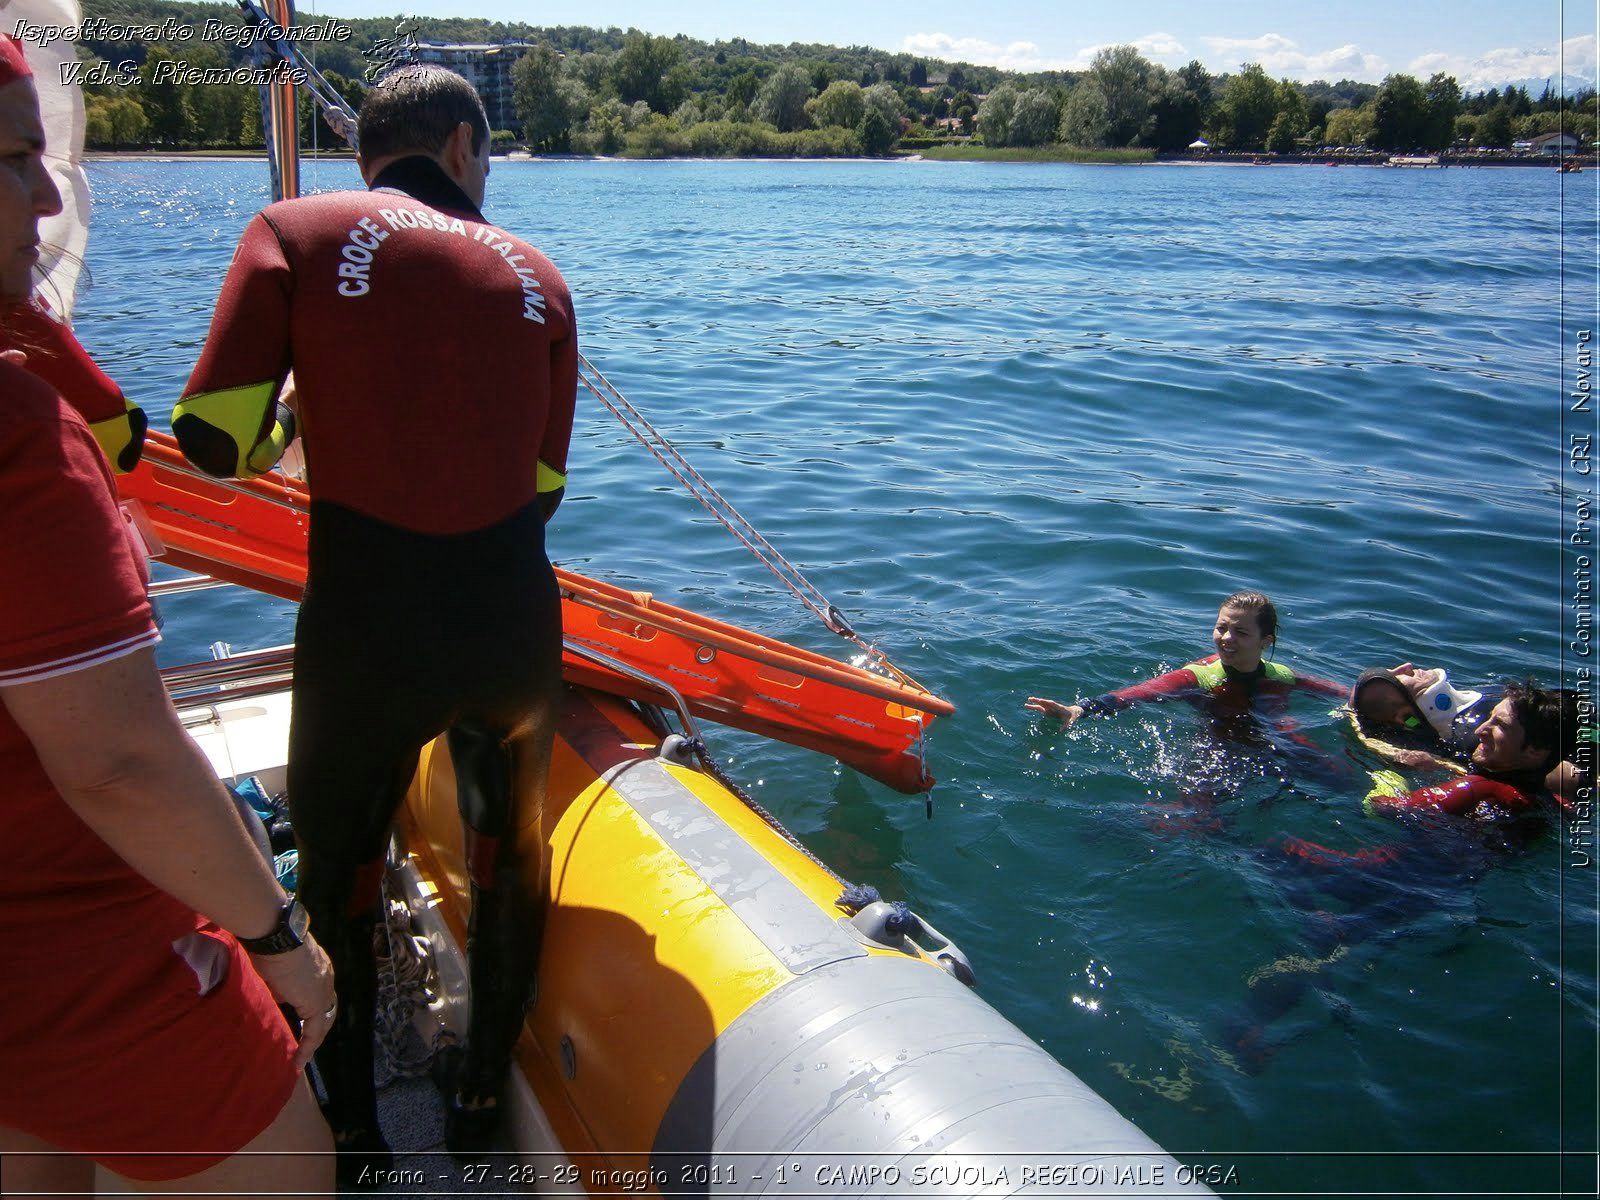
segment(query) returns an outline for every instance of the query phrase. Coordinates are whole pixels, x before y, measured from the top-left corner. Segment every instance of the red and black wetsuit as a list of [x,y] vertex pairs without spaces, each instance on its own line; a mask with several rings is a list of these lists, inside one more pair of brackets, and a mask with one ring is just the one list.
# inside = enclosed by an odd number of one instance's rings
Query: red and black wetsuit
[[1302,688],[1342,698],[1347,690],[1315,677],[1301,676],[1279,663],[1261,662],[1253,672],[1241,672],[1222,664],[1216,654],[1147,681],[1079,702],[1086,715],[1103,715],[1117,712],[1139,702],[1175,699],[1204,700],[1217,716],[1237,716],[1253,711],[1285,712],[1289,693]]
[[[1398,816],[1440,814],[1483,822],[1517,822],[1536,815],[1546,797],[1555,803],[1544,783],[1544,770],[1535,769],[1506,773],[1487,772],[1475,768],[1468,773],[1438,785],[1420,788],[1398,795],[1371,794],[1365,802],[1369,810]],[[1320,866],[1346,866],[1377,867],[1395,863],[1410,854],[1412,848],[1402,844],[1389,844],[1352,851],[1339,850],[1289,835],[1278,841],[1284,854]]]
[[249,224],[226,278],[208,340],[174,416],[174,430],[190,458],[214,474],[247,476],[268,469],[285,444],[279,393],[292,368],[311,496],[308,583],[298,617],[289,770],[290,815],[300,848],[299,889],[316,933],[335,963],[339,1020],[318,1055],[336,1135],[376,1131],[372,1091],[373,923],[390,823],[427,741],[448,730],[468,840],[474,900],[469,939],[473,1000],[463,1085],[479,1096],[499,1092],[531,984],[543,924],[538,862],[524,863],[518,844],[537,841],[539,812],[513,811],[512,778],[545,781],[560,689],[561,626],[558,588],[544,549],[544,522],[561,495],[575,399],[578,355],[570,293],[556,268],[533,247],[489,223],[432,159],[412,156],[386,167],[370,192],[343,192],[272,204]]
[[1428,811],[1485,819],[1528,814],[1536,809],[1541,797],[1548,794],[1544,784],[1545,771],[1533,770],[1503,774],[1473,771],[1443,784],[1420,788],[1400,796],[1373,795],[1369,800],[1373,809],[1397,812]]
[[[1266,761],[1283,786],[1291,783],[1280,762],[1287,759],[1297,777],[1312,776],[1342,778],[1345,766],[1330,758],[1300,731],[1288,712],[1291,693],[1301,689],[1343,698],[1347,690],[1320,678],[1299,675],[1279,663],[1261,662],[1254,671],[1244,672],[1225,666],[1215,654],[1144,682],[1079,702],[1086,715],[1108,715],[1142,702],[1164,702],[1178,698],[1201,706],[1214,720],[1213,732],[1230,748],[1262,744],[1263,727],[1254,718],[1265,717],[1272,754]],[[1166,811],[1158,828],[1213,831],[1220,827],[1213,813],[1218,797],[1227,793],[1237,784],[1231,770],[1219,773],[1211,763],[1183,785],[1183,800],[1176,807],[1183,815],[1176,818]]]

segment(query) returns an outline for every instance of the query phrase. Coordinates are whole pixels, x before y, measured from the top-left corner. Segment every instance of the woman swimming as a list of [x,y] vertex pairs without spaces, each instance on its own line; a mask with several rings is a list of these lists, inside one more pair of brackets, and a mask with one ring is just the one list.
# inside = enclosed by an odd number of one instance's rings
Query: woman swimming
[[1110,715],[1141,701],[1164,701],[1177,698],[1204,701],[1216,716],[1234,716],[1261,710],[1283,712],[1289,692],[1302,688],[1343,699],[1347,690],[1324,679],[1301,675],[1280,664],[1264,660],[1263,655],[1275,646],[1278,618],[1272,601],[1261,592],[1241,591],[1228,596],[1221,604],[1211,636],[1217,653],[1139,684],[1070,704],[1043,697],[1028,697],[1025,708],[1060,719],[1064,729],[1084,716]]

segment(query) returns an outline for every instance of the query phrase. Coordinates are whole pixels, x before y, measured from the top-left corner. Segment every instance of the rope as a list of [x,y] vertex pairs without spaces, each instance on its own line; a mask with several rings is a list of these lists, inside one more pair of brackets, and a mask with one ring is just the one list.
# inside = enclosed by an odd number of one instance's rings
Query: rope
[[[924,692],[930,691],[891,663],[879,649],[858,635],[842,611],[825,596],[688,463],[670,443],[582,353],[579,357],[581,382],[703,507],[834,633],[853,642],[864,655],[855,665]],[[355,149],[356,145],[356,116],[293,40],[268,39],[271,51],[307,70],[304,86],[322,111],[325,121]],[[250,17],[264,17],[255,0],[236,0]]]
[[858,665],[924,691],[921,685],[890,663],[882,652],[859,636],[843,613],[765,538],[741,513],[689,464],[671,443],[580,353],[580,381],[696,500],[741,544],[834,633],[855,643],[867,657]]
[[696,743],[695,752],[706,773],[739,799],[750,811],[765,823],[786,842],[837,882],[844,886],[845,881],[830,867],[813,853],[772,814],[728,776],[710,755],[703,745]]
[[442,1040],[437,1034],[430,1046],[423,1042],[414,1024],[414,1015],[435,1000],[436,972],[431,952],[425,941],[412,932],[411,913],[403,900],[389,896],[387,877],[384,882],[382,936],[373,938],[378,955],[378,987],[376,1001],[374,1053],[374,1081],[379,1088],[395,1080],[416,1078],[427,1074]]

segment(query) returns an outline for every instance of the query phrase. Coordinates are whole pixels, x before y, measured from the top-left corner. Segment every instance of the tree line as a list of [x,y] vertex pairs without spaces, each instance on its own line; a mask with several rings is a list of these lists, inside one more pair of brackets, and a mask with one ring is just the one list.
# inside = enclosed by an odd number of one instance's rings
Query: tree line
[[[1286,152],[1329,145],[1397,152],[1501,146],[1559,128],[1571,129],[1586,146],[1595,139],[1595,93],[1559,98],[1547,87],[1537,101],[1517,86],[1465,96],[1454,78],[1439,73],[1424,81],[1397,73],[1378,84],[1275,81],[1256,63],[1216,76],[1196,61],[1176,71],[1150,61],[1131,45],[1103,49],[1085,71],[1020,73],[858,47],[752,45],[740,39],[709,42],[630,30],[535,26],[464,18],[412,18],[405,27],[423,41],[531,44],[511,70],[517,128],[495,132],[501,147],[520,143],[535,151],[661,156],[875,155],[962,141],[999,148],[1060,147],[1180,151],[1201,139],[1217,150]],[[245,83],[188,83],[159,67],[166,60],[202,69],[249,65],[248,39],[196,38],[184,43],[85,42],[86,83],[87,144],[97,149],[147,146],[251,148],[263,145],[256,89]],[[398,33],[394,20],[314,18],[351,29],[348,40],[314,45],[317,65],[352,106],[359,106],[374,46]],[[85,0],[84,15],[128,25],[245,26],[235,6],[153,0]],[[303,144],[341,144],[308,110],[302,118]]]

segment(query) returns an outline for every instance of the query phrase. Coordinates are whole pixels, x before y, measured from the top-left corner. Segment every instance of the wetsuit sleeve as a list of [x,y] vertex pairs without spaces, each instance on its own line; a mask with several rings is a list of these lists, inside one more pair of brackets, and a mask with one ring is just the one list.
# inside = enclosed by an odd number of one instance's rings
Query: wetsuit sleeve
[[575,318],[571,317],[570,295],[566,301],[569,318],[567,335],[551,345],[551,373],[549,401],[544,437],[540,448],[537,489],[547,520],[558,504],[566,483],[567,460],[574,419],[578,381],[579,353]]
[[1350,688],[1318,677],[1302,675],[1296,673],[1294,686],[1299,689],[1304,689],[1343,700],[1349,696]]
[[1198,681],[1192,671],[1185,667],[1129,687],[1081,701],[1085,715],[1106,715],[1118,712],[1138,702],[1160,702],[1179,697],[1198,694],[1201,689]]
[[1378,791],[1368,796],[1369,806],[1375,810],[1432,810],[1454,815],[1465,815],[1483,803],[1491,803],[1511,811],[1523,810],[1533,806],[1533,798],[1526,792],[1510,784],[1480,775],[1469,775],[1443,784],[1419,789],[1399,795],[1385,795]]
[[275,229],[264,214],[258,214],[246,228],[224,281],[205,345],[181,399],[173,409],[172,429],[187,459],[216,477],[251,478],[272,469],[294,436],[294,417],[278,398],[290,367],[289,314],[294,281],[292,271]]

